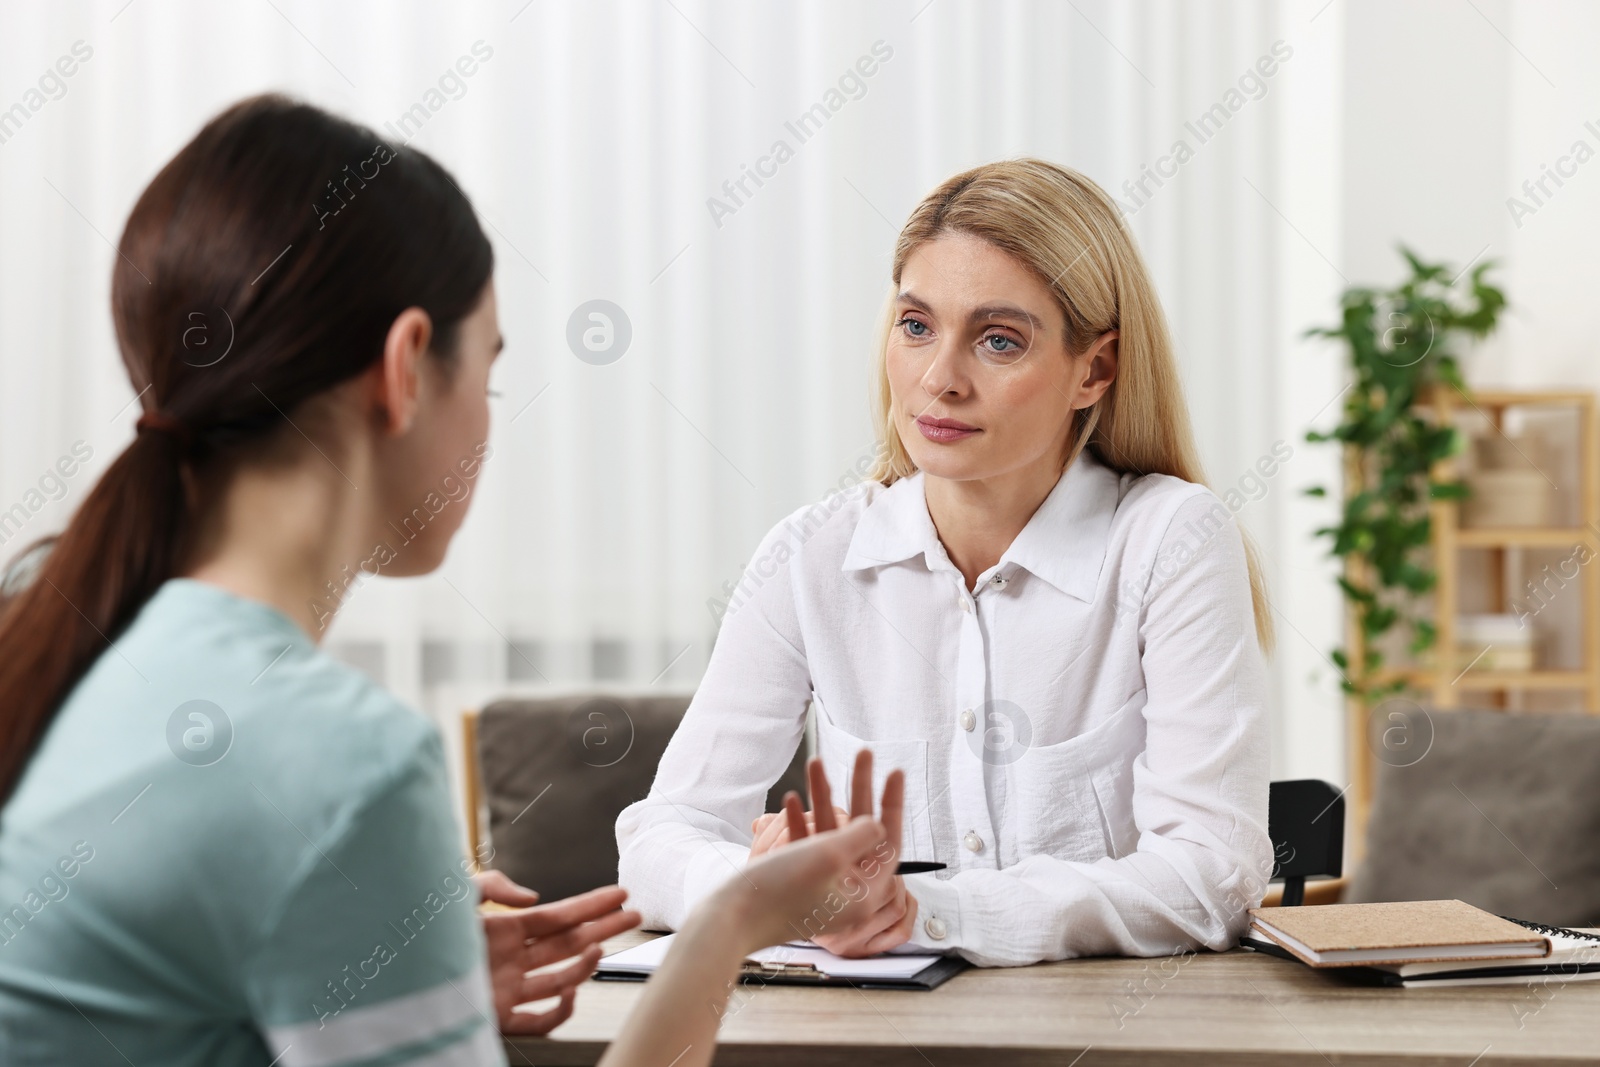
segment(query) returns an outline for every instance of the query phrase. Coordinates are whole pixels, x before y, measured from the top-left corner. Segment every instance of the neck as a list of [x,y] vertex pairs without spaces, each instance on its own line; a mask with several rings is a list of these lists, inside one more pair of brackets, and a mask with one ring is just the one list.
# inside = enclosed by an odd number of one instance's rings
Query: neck
[[952,480],[924,474],[924,489],[928,512],[948,556],[961,573],[969,590],[974,589],[981,574],[996,564],[1052,490],[1063,473],[1054,459],[1047,459],[1004,474],[977,480]]
[[315,451],[295,463],[279,467],[243,468],[232,476],[221,498],[201,521],[197,559],[184,575],[278,609],[302,627],[316,641],[320,641],[349,584],[359,575],[359,566],[373,521],[362,495],[345,477],[360,485],[371,470],[363,455],[339,455],[339,470]]

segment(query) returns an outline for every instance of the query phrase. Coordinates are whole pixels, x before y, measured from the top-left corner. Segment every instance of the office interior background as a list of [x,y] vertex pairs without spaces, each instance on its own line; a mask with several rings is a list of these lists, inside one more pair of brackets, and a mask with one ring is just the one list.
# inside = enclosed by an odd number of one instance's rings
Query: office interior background
[[[1337,562],[1312,532],[1336,519],[1338,500],[1303,495],[1340,479],[1338,450],[1304,438],[1336,422],[1348,372],[1339,347],[1304,332],[1334,322],[1346,286],[1394,284],[1405,274],[1398,243],[1463,270],[1488,260],[1511,303],[1496,334],[1463,353],[1469,383],[1523,388],[1600,386],[1589,270],[1600,209],[1600,168],[1574,146],[1600,146],[1600,76],[1587,47],[1600,37],[1600,10],[1589,4],[1462,0],[1253,2],[609,0],[582,4],[535,0],[393,5],[379,2],[106,0],[0,6],[0,506],[3,556],[60,526],[132,433],[137,407],[117,356],[107,305],[114,246],[132,202],[157,169],[214,113],[244,95],[275,88],[316,102],[435,155],[470,194],[493,240],[506,353],[496,371],[492,456],[471,489],[471,513],[442,570],[421,580],[357,579],[328,637],[329,647],[453,729],[456,713],[502,693],[573,690],[690,691],[704,668],[728,594],[769,526],[855,477],[872,450],[869,367],[896,232],[915,203],[942,179],[983,161],[1030,154],[1080,169],[1118,198],[1160,285],[1211,486],[1240,494],[1236,517],[1261,547],[1274,607],[1273,776],[1348,781],[1346,709],[1329,653],[1345,635]],[[1540,617],[1557,642],[1579,613],[1569,600]],[[582,344],[595,322],[613,333],[600,354]],[[51,476],[61,456],[77,456],[72,477]]]

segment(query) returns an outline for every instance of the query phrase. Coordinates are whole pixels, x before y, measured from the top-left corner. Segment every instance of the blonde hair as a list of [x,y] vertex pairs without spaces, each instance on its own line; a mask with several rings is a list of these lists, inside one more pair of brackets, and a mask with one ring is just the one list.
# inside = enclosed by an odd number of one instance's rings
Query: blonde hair
[[[1166,321],[1147,269],[1112,200],[1094,182],[1076,171],[1037,159],[1024,158],[984,164],[946,180],[918,205],[901,231],[894,250],[892,278],[897,291],[908,256],[922,244],[944,234],[959,233],[981,238],[1014,256],[1047,283],[1066,317],[1068,351],[1079,354],[1107,330],[1118,330],[1118,373],[1101,400],[1074,413],[1074,428],[1063,470],[1087,447],[1103,463],[1120,472],[1164,474],[1205,485]],[[872,478],[887,485],[916,471],[894,425],[885,356],[893,322],[892,292],[876,348],[873,420],[880,447]],[[1258,642],[1266,652],[1273,647],[1273,625],[1258,550],[1242,527]]]

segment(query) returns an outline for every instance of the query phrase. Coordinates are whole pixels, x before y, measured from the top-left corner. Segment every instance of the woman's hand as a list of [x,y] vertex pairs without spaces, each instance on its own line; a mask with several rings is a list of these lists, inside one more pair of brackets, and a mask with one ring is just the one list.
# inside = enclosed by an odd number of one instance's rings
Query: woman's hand
[[[635,927],[642,921],[638,912],[619,910],[627,891],[613,885],[537,907],[538,894],[518,885],[500,871],[488,871],[474,877],[483,900],[522,909],[511,911],[491,911],[482,915],[497,1018],[503,1034],[544,1035],[571,1016],[577,987],[593,973],[601,956],[599,942]],[[540,1013],[515,1012],[516,1005],[559,996],[558,1004]],[[573,962],[555,970],[530,976],[530,971],[569,959]]]
[[[794,840],[748,865],[691,915],[690,924],[730,924],[743,951],[752,951],[794,939],[814,938],[821,932],[864,923],[875,908],[874,887],[894,880],[893,867],[897,851],[885,825],[868,816],[851,820],[843,827],[810,834],[798,795],[792,792],[785,797],[783,817]],[[885,810],[896,795],[903,795],[903,775],[895,771],[885,786]]]
[[[864,900],[822,924],[813,922],[803,935],[839,956],[856,957],[873,955],[890,950],[910,939],[917,915],[917,901],[905,887],[904,879],[891,874],[899,855],[904,805],[904,774],[896,769],[886,778],[882,806],[882,819],[889,847],[888,856],[874,859],[874,876],[881,867],[889,867],[888,876],[859,878],[855,884],[858,897],[865,886]],[[872,753],[864,748],[857,756],[851,783],[851,805],[849,813],[833,806],[831,791],[820,759],[812,758],[807,767],[813,810],[806,814],[793,793],[785,797],[784,812],[758,818],[753,826],[757,839],[751,855],[775,854],[779,847],[802,840],[811,834],[831,831],[845,821],[872,817]]]
[[[761,814],[752,823],[753,840],[748,858],[751,862],[777,847],[792,840],[786,812],[779,812]],[[805,812],[803,818],[807,832],[815,833],[816,829],[813,812]],[[836,823],[843,823],[849,821],[850,815],[845,809],[834,807]]]

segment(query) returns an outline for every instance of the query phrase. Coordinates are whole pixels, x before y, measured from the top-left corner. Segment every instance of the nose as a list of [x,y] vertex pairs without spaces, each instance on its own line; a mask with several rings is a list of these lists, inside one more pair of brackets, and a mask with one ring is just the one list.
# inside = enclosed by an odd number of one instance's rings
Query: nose
[[964,370],[961,366],[959,345],[946,343],[941,340],[935,342],[935,351],[920,384],[930,398],[936,400],[942,397],[957,399],[967,395],[969,384]]

